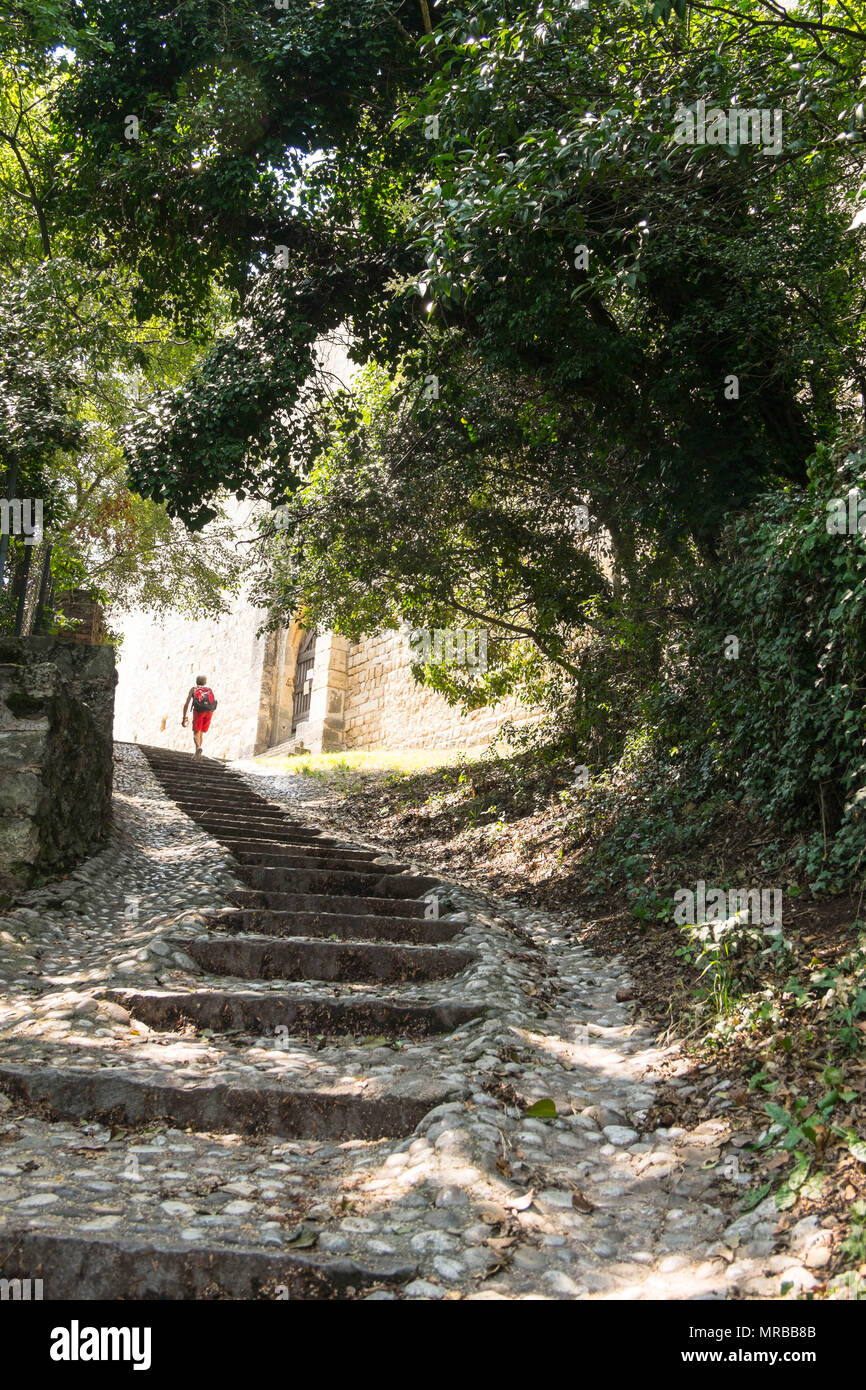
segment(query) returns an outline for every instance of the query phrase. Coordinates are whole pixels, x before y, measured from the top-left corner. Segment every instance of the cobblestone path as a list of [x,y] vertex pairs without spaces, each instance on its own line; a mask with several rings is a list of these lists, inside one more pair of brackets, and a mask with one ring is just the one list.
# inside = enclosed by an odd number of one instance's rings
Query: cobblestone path
[[45,1298],[622,1298],[766,1296],[813,1287],[831,1234],[806,1221],[780,1241],[772,1202],[739,1217],[731,1204],[744,1182],[721,1088],[714,1117],[690,1132],[660,1127],[652,1118],[658,1080],[687,1089],[687,1064],[634,1021],[624,969],[581,948],[573,925],[472,892],[320,830],[286,783],[159,749],[120,748],[113,845],[66,880],[34,894],[0,921],[0,974],[7,988],[0,1015],[0,1275],[43,1279]]

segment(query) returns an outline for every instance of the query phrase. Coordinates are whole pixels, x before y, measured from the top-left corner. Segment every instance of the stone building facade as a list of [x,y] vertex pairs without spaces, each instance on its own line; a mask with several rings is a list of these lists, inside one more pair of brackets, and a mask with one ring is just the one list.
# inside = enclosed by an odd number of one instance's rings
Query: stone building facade
[[257,635],[266,622],[266,613],[241,600],[219,621],[193,621],[174,614],[161,621],[144,612],[127,615],[118,620],[124,637],[119,651],[115,738],[181,750],[192,748],[191,726],[181,728],[181,712],[186,696],[198,673],[206,675],[219,703],[205,746],[208,755],[231,760],[271,750],[316,752],[346,749],[449,748],[474,747],[488,743],[507,721],[522,726],[537,715],[512,698],[492,707],[466,713],[449,705],[442,695],[414,682],[404,635],[391,631],[353,643],[331,632],[316,634],[314,654],[298,681],[298,654],[307,635],[296,621],[282,629]]
[[387,632],[350,647],[346,652],[348,684],[345,718],[345,738],[348,747],[370,748],[399,746],[405,730],[411,730],[411,746],[443,748],[473,746],[489,742],[507,721],[519,726],[533,720],[533,712],[511,697],[494,706],[463,713],[450,706],[439,693],[415,682],[409,668],[405,643],[399,633]]
[[294,623],[290,629],[272,635],[264,676],[258,740],[259,747],[278,746],[290,751],[302,747],[311,752],[346,749],[441,748],[473,747],[489,743],[507,721],[520,726],[536,718],[538,713],[509,698],[495,706],[466,712],[448,704],[443,695],[414,681],[408,645],[402,632],[387,631],[353,644],[335,633],[324,633],[316,637],[314,662],[307,678],[309,685],[309,712],[293,725],[297,654],[304,633]]

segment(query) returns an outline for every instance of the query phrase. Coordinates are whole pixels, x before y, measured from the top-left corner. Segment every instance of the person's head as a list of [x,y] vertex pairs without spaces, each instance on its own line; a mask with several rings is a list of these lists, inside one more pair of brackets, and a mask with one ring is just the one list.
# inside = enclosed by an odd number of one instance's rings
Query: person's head
[[196,684],[199,686],[204,686],[207,681],[207,677],[204,675],[198,675],[196,678]]

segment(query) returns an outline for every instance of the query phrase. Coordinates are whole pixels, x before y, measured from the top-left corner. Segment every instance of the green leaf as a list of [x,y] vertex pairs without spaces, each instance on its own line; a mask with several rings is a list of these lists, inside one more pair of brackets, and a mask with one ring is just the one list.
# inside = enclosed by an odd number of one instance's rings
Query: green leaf
[[558,1113],[554,1101],[549,1098],[543,1098],[535,1103],[525,1111],[526,1115],[534,1118],[549,1119],[556,1118]]
[[796,1160],[795,1166],[786,1179],[786,1185],[793,1190],[799,1190],[807,1178],[809,1174],[811,1166],[811,1160],[804,1154],[798,1152],[795,1156]]
[[803,1184],[800,1190],[801,1196],[812,1201],[817,1201],[822,1198],[826,1184],[826,1178],[824,1174],[816,1173],[809,1177]]
[[780,1124],[786,1129],[790,1129],[793,1124],[792,1119],[788,1112],[781,1107],[773,1103],[765,1103],[764,1108],[767,1113],[774,1122]]
[[296,1249],[301,1249],[310,1248],[316,1244],[318,1239],[318,1231],[314,1228],[305,1224],[301,1224],[292,1235],[287,1238],[286,1243]]
[[746,1193],[741,1204],[741,1209],[744,1213],[752,1210],[760,1204],[769,1193],[772,1187],[772,1180],[757,1188]]

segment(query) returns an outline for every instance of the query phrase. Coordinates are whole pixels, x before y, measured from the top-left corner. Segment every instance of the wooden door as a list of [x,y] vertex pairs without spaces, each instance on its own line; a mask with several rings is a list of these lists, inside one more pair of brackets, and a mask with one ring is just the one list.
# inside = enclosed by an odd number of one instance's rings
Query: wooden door
[[294,682],[293,699],[292,733],[309,715],[316,640],[315,629],[304,634],[298,651]]

